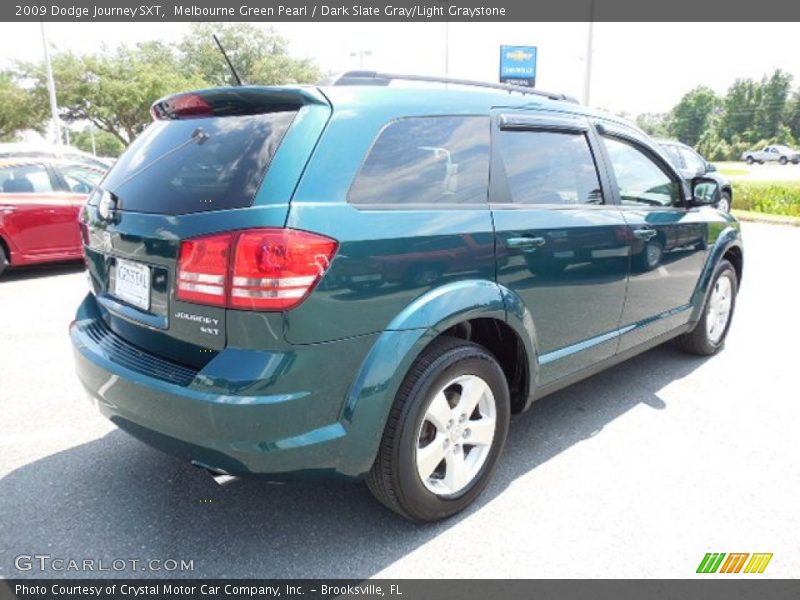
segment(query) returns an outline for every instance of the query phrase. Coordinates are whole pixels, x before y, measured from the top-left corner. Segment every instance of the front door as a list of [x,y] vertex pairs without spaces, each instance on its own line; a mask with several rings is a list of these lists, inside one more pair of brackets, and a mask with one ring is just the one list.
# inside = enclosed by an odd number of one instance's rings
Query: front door
[[607,181],[597,156],[594,134],[585,117],[545,116],[541,112],[495,110],[492,121],[492,143],[493,149],[490,196],[495,227],[498,261],[498,282],[519,296],[531,314],[536,333],[539,366],[538,385],[543,386],[580,371],[614,354],[618,343],[617,329],[625,297],[629,244],[626,238],[627,226],[618,207],[612,203]]
[[601,136],[608,158],[614,190],[619,196],[621,209],[629,229],[631,264],[627,298],[620,326],[621,333],[620,352],[685,324],[689,318],[690,301],[706,259],[708,240],[706,209],[686,208],[680,176],[670,167],[644,138],[633,131],[605,127]]

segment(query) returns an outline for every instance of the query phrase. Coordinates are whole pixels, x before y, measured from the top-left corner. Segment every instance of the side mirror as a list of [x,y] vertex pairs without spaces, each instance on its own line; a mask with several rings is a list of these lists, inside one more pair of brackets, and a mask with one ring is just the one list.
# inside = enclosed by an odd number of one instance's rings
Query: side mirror
[[706,172],[716,172],[717,170],[717,166],[711,163],[707,163],[706,166]]
[[697,177],[692,179],[691,186],[692,196],[688,204],[692,207],[714,205],[721,199],[721,190],[718,182],[713,179],[704,177]]

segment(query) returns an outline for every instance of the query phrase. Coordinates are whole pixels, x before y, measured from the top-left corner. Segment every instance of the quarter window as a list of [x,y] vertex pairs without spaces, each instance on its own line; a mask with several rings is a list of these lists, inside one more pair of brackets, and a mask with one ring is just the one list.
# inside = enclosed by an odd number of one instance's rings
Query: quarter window
[[486,203],[489,167],[489,117],[473,116],[445,116],[441,117],[416,117],[397,120],[385,127],[375,141],[351,187],[349,201],[355,204],[465,204]]
[[625,141],[610,137],[605,137],[605,143],[619,188],[622,205],[670,206],[677,203],[680,199],[680,192],[678,183],[674,180],[652,159],[637,147]]
[[594,160],[586,136],[581,133],[567,133],[544,131],[501,131],[499,135],[500,153],[504,164],[512,202],[516,204],[603,204],[603,197]]

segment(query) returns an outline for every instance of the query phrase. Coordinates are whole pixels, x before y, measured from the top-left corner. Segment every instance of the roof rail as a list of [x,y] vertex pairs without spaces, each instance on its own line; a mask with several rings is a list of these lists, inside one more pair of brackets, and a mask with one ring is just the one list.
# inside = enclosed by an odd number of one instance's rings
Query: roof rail
[[413,81],[450,84],[501,90],[516,93],[540,96],[550,99],[567,101],[574,103],[578,103],[575,98],[559,93],[552,93],[524,86],[436,76],[382,73],[374,71],[355,70],[344,72],[324,80],[319,84],[336,86],[357,85],[366,85],[387,86],[392,80]]

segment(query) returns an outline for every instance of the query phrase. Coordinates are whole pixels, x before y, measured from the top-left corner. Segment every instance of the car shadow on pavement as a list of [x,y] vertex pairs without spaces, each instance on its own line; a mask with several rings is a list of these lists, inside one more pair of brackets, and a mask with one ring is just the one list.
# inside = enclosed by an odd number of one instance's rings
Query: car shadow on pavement
[[69,262],[13,268],[4,271],[0,278],[0,285],[5,282],[12,281],[21,281],[74,273],[84,270],[85,266],[82,261],[73,261]]
[[[11,472],[0,481],[0,513],[3,517],[0,551],[0,577],[122,577],[169,577],[362,578],[375,574],[489,504],[516,479],[589,437],[601,434],[605,426],[642,403],[657,410],[666,408],[658,392],[671,381],[684,377],[704,363],[703,359],[683,355],[668,346],[660,347],[535,403],[530,411],[513,419],[506,450],[494,479],[480,500],[465,513],[440,524],[420,525],[404,521],[375,502],[364,485],[341,482],[296,482],[278,485],[255,480],[241,480],[219,487],[205,472],[149,448],[117,430],[97,440],[46,457]],[[194,560],[194,572],[144,571],[140,564],[135,572],[18,572],[13,563],[19,554],[38,554],[77,559],[159,559]]]

